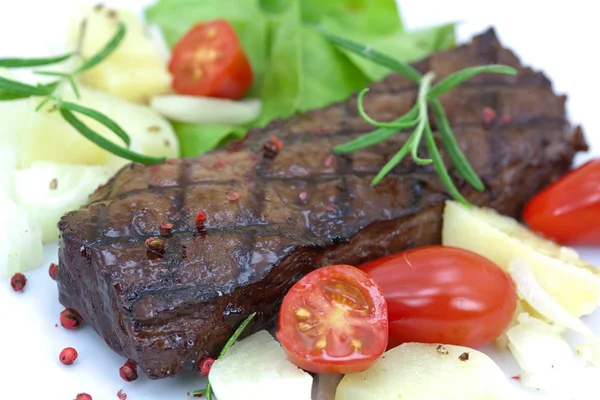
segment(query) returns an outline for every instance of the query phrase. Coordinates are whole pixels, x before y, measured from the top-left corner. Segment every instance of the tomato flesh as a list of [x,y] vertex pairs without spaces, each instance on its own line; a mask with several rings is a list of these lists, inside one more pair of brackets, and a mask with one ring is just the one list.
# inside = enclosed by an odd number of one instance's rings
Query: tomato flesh
[[593,160],[571,171],[536,195],[525,207],[523,218],[531,229],[562,244],[569,245],[600,245],[600,160]]
[[502,334],[509,324],[516,309],[516,289],[509,275],[488,259],[469,251],[457,248],[441,246],[428,246],[410,250],[366,263],[359,267],[373,278],[380,286],[388,305],[389,331],[389,348],[408,342],[438,343],[459,345],[476,348],[488,344]]
[[253,73],[251,67],[234,30],[227,21],[219,19],[209,22],[195,25],[174,47],[172,57],[169,64],[169,70],[173,75],[172,86],[175,92],[179,94],[225,98],[234,100],[241,99],[251,86],[253,79]]
[[388,334],[387,311],[386,302],[380,289],[373,279],[355,267],[344,265],[335,265],[321,268],[308,274],[291,288],[284,298],[280,311],[277,337],[289,358],[295,365],[314,373],[347,373],[364,371],[380,357],[386,349]]

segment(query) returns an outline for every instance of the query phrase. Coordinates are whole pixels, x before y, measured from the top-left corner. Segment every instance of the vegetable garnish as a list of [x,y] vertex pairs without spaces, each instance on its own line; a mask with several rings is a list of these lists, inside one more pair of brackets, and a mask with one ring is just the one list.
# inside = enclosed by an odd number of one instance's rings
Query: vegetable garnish
[[489,344],[502,334],[508,326],[515,312],[517,296],[515,287],[509,275],[493,262],[480,255],[464,249],[436,245],[417,248],[370,261],[357,267],[372,277],[379,285],[387,302],[389,325],[389,348],[408,342],[441,343],[479,348]]
[[312,27],[318,25],[333,33],[357,41],[367,41],[375,48],[388,54],[395,54],[406,62],[419,60],[435,51],[451,48],[455,45],[454,24],[444,24],[417,31],[407,31],[401,20],[396,0],[348,0],[330,1],[316,0],[286,1],[240,0],[235,2],[235,6],[227,7],[222,0],[160,0],[146,10],[146,21],[160,27],[171,49],[196,23],[222,18],[231,24],[251,65],[254,78],[248,97],[261,99],[263,105],[260,117],[242,126],[226,123],[210,124],[177,123],[173,125],[179,139],[182,156],[196,156],[234,138],[242,138],[249,128],[260,127],[274,119],[287,117],[295,113],[320,108],[345,99],[371,82],[381,79],[391,71],[343,49],[337,48]]
[[[256,315],[256,311],[247,317],[234,332],[228,340],[219,354],[218,359],[222,358],[226,354],[229,349],[237,340]],[[212,390],[209,378],[205,389],[188,392],[188,397],[193,397],[197,395],[205,395],[207,400],[211,400],[212,396]]]
[[566,174],[540,192],[527,203],[524,210],[523,219],[531,229],[562,244],[573,245],[600,245],[600,159],[595,159],[584,164]]
[[528,263],[540,285],[559,305],[577,318],[593,312],[600,300],[600,282],[596,268],[588,264],[572,249],[560,246],[530,231],[516,220],[486,208],[467,207],[454,201],[448,200],[445,205],[443,220],[442,245],[463,248],[486,257],[508,272],[513,259],[523,259]]
[[[371,48],[329,33],[324,32],[325,37],[340,47],[359,55],[389,69],[400,73],[413,82],[419,84],[417,103],[408,113],[392,122],[387,123],[375,121],[367,115],[364,109],[364,97],[369,89],[365,89],[359,94],[358,105],[360,114],[366,121],[378,129],[349,142],[335,147],[337,153],[349,153],[379,143],[400,131],[410,128],[415,128],[405,143],[373,179],[372,184],[376,185],[410,152],[414,161],[419,164],[433,164],[443,183],[454,198],[464,204],[470,204],[457,189],[448,172],[435,142],[427,111],[428,103],[432,106],[434,116],[438,123],[443,144],[459,174],[475,189],[481,192],[485,187],[473,169],[458,145],[442,106],[438,99],[443,94],[472,77],[482,73],[493,73],[515,75],[517,71],[511,67],[503,65],[489,65],[466,68],[448,76],[435,85],[431,85],[434,77],[432,71],[423,75],[412,66],[389,57]],[[422,158],[417,154],[423,136],[431,158]]]
[[[57,110],[65,120],[86,138],[100,147],[120,157],[136,162],[147,164],[161,163],[166,158],[148,156],[129,150],[130,139],[127,133],[114,121],[102,113],[80,105],[62,100],[59,92],[65,85],[69,85],[76,97],[81,98],[76,82],[78,75],[96,66],[108,57],[120,44],[127,32],[124,23],[119,23],[116,33],[100,51],[82,63],[71,72],[43,71],[33,71],[35,74],[56,77],[56,81],[46,84],[30,85],[0,76],[0,100],[10,100],[28,98],[34,96],[42,96],[43,98],[36,108],[37,112],[50,102],[52,111]],[[52,58],[43,58],[21,59],[10,58],[0,59],[0,67],[15,68],[27,68],[57,64],[73,58],[80,58],[79,53],[75,52]],[[83,115],[92,119],[106,127],[123,140],[127,147],[122,147],[103,137],[79,118],[77,114]]]
[[172,86],[177,94],[214,97],[236,100],[242,99],[252,84],[253,73],[247,57],[231,24],[221,18],[210,22],[196,24],[174,47],[169,69],[173,76]]
[[291,362],[308,371],[316,373],[348,373],[364,371],[382,355],[388,343],[388,312],[383,293],[374,279],[359,269],[348,265],[331,265],[313,271],[296,283],[285,296],[279,312],[278,329],[276,335]]

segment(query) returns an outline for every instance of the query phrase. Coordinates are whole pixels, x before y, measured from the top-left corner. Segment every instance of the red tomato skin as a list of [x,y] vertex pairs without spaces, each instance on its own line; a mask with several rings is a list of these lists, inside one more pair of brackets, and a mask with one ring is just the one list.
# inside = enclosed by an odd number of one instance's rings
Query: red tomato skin
[[491,261],[479,255],[463,249],[443,246],[426,246],[375,260],[358,267],[368,273],[380,286],[388,303],[389,333],[389,348],[408,342],[438,343],[458,345],[476,348],[487,345],[501,335],[508,326],[516,309],[516,288],[509,275]]
[[[181,38],[174,47],[172,57],[169,64],[169,70],[173,75],[172,86],[175,92],[179,94],[222,98],[234,100],[239,100],[244,96],[251,86],[253,81],[253,72],[250,64],[234,30],[228,22],[220,19],[204,23],[197,24]],[[211,51],[219,52],[219,56],[212,59],[199,59],[202,49],[206,55]]]
[[[388,335],[387,305],[379,286],[372,278],[357,268],[347,265],[334,265],[321,268],[311,272],[294,285],[286,295],[281,306],[279,315],[277,337],[291,362],[301,368],[314,373],[341,374],[366,371],[387,349]],[[320,286],[326,282],[330,282],[332,278],[348,282],[359,289],[371,304],[373,311],[361,324],[361,328],[369,335],[370,340],[364,344],[369,350],[367,354],[356,351],[346,357],[333,357],[324,352],[316,354],[303,342],[298,334],[293,314],[293,310],[299,306],[303,307],[312,299],[316,299],[313,304],[318,304],[323,301],[322,294],[317,292]],[[326,315],[326,309],[320,311],[320,315]]]
[[531,229],[563,245],[600,245],[600,159],[595,159],[569,172],[539,193],[528,202],[524,210],[523,219]]

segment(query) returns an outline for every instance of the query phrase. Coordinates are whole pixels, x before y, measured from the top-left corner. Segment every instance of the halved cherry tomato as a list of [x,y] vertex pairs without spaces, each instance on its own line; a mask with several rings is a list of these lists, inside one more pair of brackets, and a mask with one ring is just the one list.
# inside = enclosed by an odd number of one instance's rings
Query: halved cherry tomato
[[491,261],[479,255],[463,249],[441,246],[428,246],[410,250],[366,263],[358,267],[370,275],[380,286],[388,303],[389,333],[389,346],[393,347],[405,342],[417,342],[461,345],[469,347],[480,347],[489,343],[502,334],[510,322],[516,307],[516,289],[509,275]]
[[310,273],[293,286],[285,296],[280,310],[277,337],[292,362],[303,369],[316,373],[347,373],[364,371],[382,355],[386,349],[388,334],[387,309],[385,300],[380,289],[373,279],[355,267],[344,265],[336,265],[321,268]]
[[562,244],[575,245],[600,245],[600,160],[593,160],[571,171],[539,193],[526,205],[523,217],[531,229]]
[[242,98],[251,86],[253,78],[253,73],[247,58],[233,29],[227,21],[220,19],[195,25],[175,46],[168,70],[174,75],[172,84],[174,91],[180,94],[225,98],[235,100]]

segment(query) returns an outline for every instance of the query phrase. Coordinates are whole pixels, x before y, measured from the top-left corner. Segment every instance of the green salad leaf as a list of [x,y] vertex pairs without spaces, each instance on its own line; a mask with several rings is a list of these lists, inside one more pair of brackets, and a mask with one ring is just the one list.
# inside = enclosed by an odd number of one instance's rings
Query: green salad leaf
[[375,36],[390,34],[398,31],[403,32],[404,28],[398,12],[395,0],[301,0],[302,17],[305,22],[311,24],[321,24],[324,19],[334,20],[348,33],[353,32]]
[[270,55],[262,82],[261,91],[261,97],[263,101],[263,108],[257,124],[262,125],[279,116],[285,117],[298,108],[303,84],[301,45],[302,38],[298,33],[301,27],[299,7],[294,2],[286,11],[271,22],[272,28],[272,41],[270,51]]
[[389,70],[334,45],[323,36],[322,30],[366,44],[403,62],[416,61],[436,51],[455,46],[454,24],[448,24],[413,32],[406,32],[398,12],[395,0],[161,0],[146,10],[146,19],[161,28],[168,44],[172,47],[194,24],[222,17],[233,25],[254,71],[254,83],[247,97],[262,99],[263,106],[260,118],[246,126],[173,124],[180,141],[182,156],[193,156],[209,150],[224,143],[229,139],[242,137],[248,128],[264,126],[273,119],[288,117],[294,113],[323,107],[345,98],[389,74]]
[[191,157],[213,149],[230,139],[242,138],[246,132],[245,128],[228,125],[204,125],[172,122],[172,125],[179,139],[182,157]]

